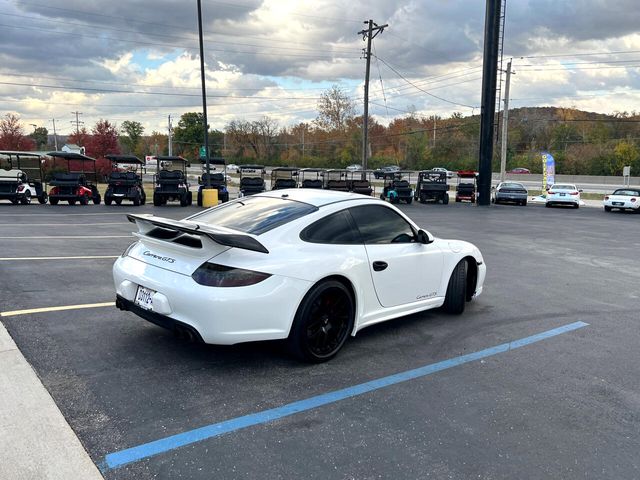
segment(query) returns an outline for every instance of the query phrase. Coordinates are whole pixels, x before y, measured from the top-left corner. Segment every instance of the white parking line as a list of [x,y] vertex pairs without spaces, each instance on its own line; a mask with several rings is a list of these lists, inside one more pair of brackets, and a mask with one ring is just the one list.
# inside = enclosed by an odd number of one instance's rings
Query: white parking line
[[12,225],[0,224],[4,227],[13,227],[20,228],[29,227],[50,226],[54,226],[58,227],[62,226],[66,227],[81,226],[93,226],[116,225],[130,225],[130,222],[106,222],[104,223],[68,223],[61,224],[59,223],[52,223],[30,224],[10,224]]
[[82,236],[6,236],[0,237],[0,239],[96,239],[119,238],[130,238],[134,235],[126,235],[104,236],[88,236],[84,235]]
[[107,307],[115,306],[115,302],[104,302],[102,303],[84,304],[72,305],[49,307],[38,308],[3,312],[0,312],[0,317],[5,317],[49,312],[71,310],[92,308]]
[[102,255],[98,256],[59,256],[37,257],[0,257],[0,261],[16,261],[39,260],[58,260],[81,259],[113,259],[118,258],[118,255]]
[[0,217],[9,216],[71,216],[93,216],[116,215],[126,215],[133,212],[120,212],[116,213],[112,212],[98,213],[27,213],[23,212],[21,213],[16,213],[0,214]]

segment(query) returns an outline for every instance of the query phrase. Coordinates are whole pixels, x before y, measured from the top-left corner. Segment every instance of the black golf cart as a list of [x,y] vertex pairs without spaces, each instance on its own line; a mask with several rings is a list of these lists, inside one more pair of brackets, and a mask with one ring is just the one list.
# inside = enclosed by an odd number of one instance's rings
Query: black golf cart
[[349,191],[349,185],[347,180],[349,173],[346,169],[329,169],[325,171],[323,176],[324,180],[324,189],[347,192]]
[[367,196],[371,196],[373,192],[372,184],[370,180],[372,172],[370,171],[361,171],[349,171],[349,176],[348,183],[349,191]]
[[383,191],[380,196],[381,199],[390,201],[392,203],[399,203],[403,201],[408,204],[412,203],[413,199],[413,190],[410,183],[410,172],[396,172],[393,177],[384,179],[384,184]]
[[475,204],[476,198],[476,190],[477,172],[468,170],[457,171],[458,183],[456,189],[456,194],[455,201],[457,202],[468,201]]
[[153,202],[154,206],[160,206],[165,204],[169,201],[179,201],[181,206],[187,206],[192,204],[192,194],[189,189],[190,186],[187,177],[187,168],[189,165],[189,161],[179,156],[156,156],[157,170],[154,179],[155,189],[154,187]]
[[299,178],[300,188],[308,188],[323,189],[323,184],[322,176],[326,170],[317,168],[304,168],[299,170]]
[[114,201],[118,206],[125,200],[131,200],[134,206],[143,205],[146,203],[146,196],[143,185],[142,175],[146,173],[145,162],[136,156],[130,155],[106,155],[106,158],[112,162],[112,171],[109,175],[107,189],[105,193],[104,200],[105,205],[111,205]]
[[[95,204],[100,204],[101,200],[101,196],[97,187],[97,182],[98,178],[95,159],[78,153],[72,152],[57,151],[46,154],[53,159],[52,167],[53,171],[52,178],[48,184],[52,187],[49,193],[49,201],[52,205],[56,205],[60,200],[67,201],[69,205],[74,205],[76,201],[83,205],[87,205],[91,200]],[[59,171],[58,166],[61,162],[65,165],[64,171]],[[86,165],[89,165],[92,169],[87,170]]]
[[442,204],[448,204],[449,201],[447,179],[447,173],[445,172],[432,170],[425,170],[419,172],[414,195],[414,199],[422,203],[426,203],[427,201],[442,202]]
[[240,177],[239,192],[239,196],[244,196],[263,192],[266,190],[264,178],[265,170],[263,165],[241,165],[239,168]]
[[223,203],[228,202],[229,198],[229,194],[227,184],[226,163],[225,159],[221,157],[211,158],[209,160],[210,165],[213,165],[214,170],[221,166],[222,170],[221,172],[206,173],[206,158],[202,157],[200,159],[202,165],[203,173],[198,179],[199,186],[197,194],[197,206],[203,206],[203,191],[207,186],[207,179],[211,189],[218,189],[218,199]]
[[43,156],[39,154],[31,152],[7,151],[0,151],[0,199],[5,199],[9,200],[14,204],[30,204],[33,198],[37,198],[40,204],[47,203],[48,197],[42,168]]
[[299,169],[294,167],[274,167],[271,172],[271,190],[275,190],[293,188],[297,188],[298,184],[297,180]]

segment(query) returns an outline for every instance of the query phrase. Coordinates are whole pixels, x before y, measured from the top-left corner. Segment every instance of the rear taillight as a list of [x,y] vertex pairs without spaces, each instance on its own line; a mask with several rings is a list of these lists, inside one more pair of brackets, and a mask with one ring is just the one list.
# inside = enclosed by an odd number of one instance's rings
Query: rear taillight
[[571,195],[577,195],[580,193],[578,192],[570,192]]
[[555,194],[556,193],[550,190],[549,192],[548,190],[548,194],[551,195]]
[[605,202],[607,200],[609,200],[609,196],[605,196],[604,198]]
[[254,285],[270,277],[270,274],[254,271],[239,268],[235,268],[206,262],[197,269],[192,275],[193,280],[197,283],[201,285],[216,287],[237,287]]
[[23,185],[19,185],[17,189],[18,192],[21,192],[25,190],[25,186]]
[[635,203],[637,199],[634,197],[633,196],[630,200],[630,202]]

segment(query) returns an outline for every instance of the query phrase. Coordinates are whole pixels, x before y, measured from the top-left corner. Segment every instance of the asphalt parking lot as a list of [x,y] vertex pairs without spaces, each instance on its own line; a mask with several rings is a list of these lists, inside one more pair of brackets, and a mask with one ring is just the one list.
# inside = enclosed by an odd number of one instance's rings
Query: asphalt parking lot
[[[484,293],[458,318],[434,310],[371,327],[349,340],[336,359],[321,365],[303,365],[288,357],[278,342],[221,347],[192,344],[113,306],[9,315],[1,320],[106,479],[189,478],[434,479],[593,478],[629,479],[640,477],[640,414],[639,283],[640,215],[603,212],[600,208],[546,209],[541,205],[476,207],[467,204],[427,205],[414,204],[399,207],[435,236],[473,241],[483,253],[488,269]],[[45,307],[114,302],[111,264],[133,240],[125,212],[145,212],[179,219],[199,209],[195,207],[0,205],[0,279],[0,313]],[[407,380],[363,391],[349,390],[339,399],[271,418],[261,412],[302,401],[432,364],[440,365]],[[207,435],[201,429],[228,420],[226,434]],[[122,452],[137,447],[141,458],[124,462]],[[192,435],[183,447],[173,435]],[[541,333],[535,340],[509,344]],[[258,413],[254,423],[242,419]]]

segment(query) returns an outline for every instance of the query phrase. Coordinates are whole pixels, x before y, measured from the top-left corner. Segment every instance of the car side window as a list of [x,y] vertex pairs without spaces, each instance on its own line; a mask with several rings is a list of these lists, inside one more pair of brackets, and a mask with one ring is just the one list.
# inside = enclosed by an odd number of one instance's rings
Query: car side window
[[383,205],[368,205],[350,208],[349,211],[356,225],[365,244],[380,244],[403,243],[410,243],[415,241],[415,234],[410,224],[395,211]]
[[356,229],[350,215],[344,210],[329,215],[313,223],[304,229],[300,234],[300,238],[304,241],[312,243],[333,244],[363,244],[359,233]]

